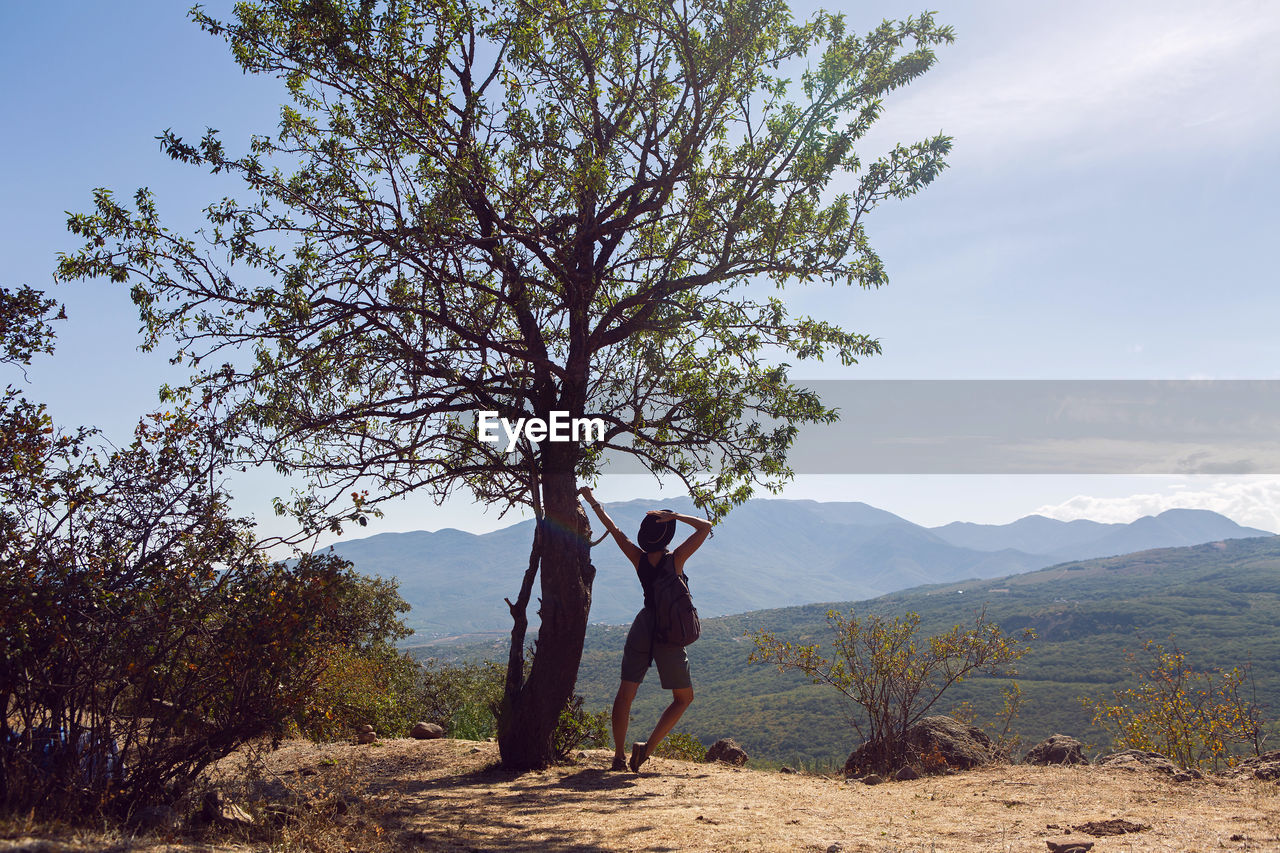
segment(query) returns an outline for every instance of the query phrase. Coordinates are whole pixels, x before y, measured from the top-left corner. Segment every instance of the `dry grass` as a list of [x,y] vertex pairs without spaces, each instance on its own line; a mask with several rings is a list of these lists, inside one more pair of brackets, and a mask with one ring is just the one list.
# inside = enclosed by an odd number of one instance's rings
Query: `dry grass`
[[[836,843],[844,853],[930,853],[934,851],[1046,851],[1045,840],[1094,840],[1094,851],[1280,850],[1280,786],[1273,782],[1219,778],[1177,784],[1155,773],[1096,768],[998,767],[957,775],[870,787],[847,780],[651,759],[642,775],[607,771],[611,753],[593,750],[575,765],[525,775],[495,769],[496,747],[472,742],[391,740],[368,746],[291,743],[269,756],[259,776],[247,779],[226,765],[220,785],[257,815],[257,827],[242,832],[132,839],[122,836],[73,834],[44,827],[41,843],[31,840],[33,827],[0,826],[0,849],[36,852],[137,850],[152,853],[247,850],[382,851],[826,851]],[[1072,827],[1114,819],[1151,826],[1148,831],[1093,839]]]

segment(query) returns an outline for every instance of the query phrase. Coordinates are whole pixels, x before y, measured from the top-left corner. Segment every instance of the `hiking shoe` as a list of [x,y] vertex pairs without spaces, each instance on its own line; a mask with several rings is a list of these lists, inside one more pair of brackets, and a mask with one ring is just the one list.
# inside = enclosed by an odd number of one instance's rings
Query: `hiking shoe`
[[610,770],[615,772],[628,770],[627,759],[624,757],[615,755]]
[[647,758],[647,742],[634,742],[628,766],[633,772],[640,773],[640,768]]

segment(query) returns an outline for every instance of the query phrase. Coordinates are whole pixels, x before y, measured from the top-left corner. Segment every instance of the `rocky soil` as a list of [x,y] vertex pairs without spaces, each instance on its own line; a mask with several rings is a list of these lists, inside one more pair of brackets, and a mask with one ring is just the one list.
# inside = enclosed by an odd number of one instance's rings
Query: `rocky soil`
[[495,769],[496,746],[460,740],[379,740],[371,745],[290,743],[266,757],[264,767],[248,781],[235,761],[223,765],[218,798],[243,809],[253,824],[220,821],[196,830],[181,815],[158,815],[148,833],[88,832],[13,824],[0,827],[0,851],[55,853],[70,851],[173,853],[264,850],[371,851],[428,850],[457,851],[794,851],[890,853],[949,851],[1045,851],[1092,843],[1092,851],[1280,850],[1280,784],[1270,779],[1210,776],[1182,781],[1138,763],[1108,766],[998,766],[945,776],[867,785],[852,780],[651,758],[641,774],[609,772],[610,751],[587,751],[575,764],[523,775]]

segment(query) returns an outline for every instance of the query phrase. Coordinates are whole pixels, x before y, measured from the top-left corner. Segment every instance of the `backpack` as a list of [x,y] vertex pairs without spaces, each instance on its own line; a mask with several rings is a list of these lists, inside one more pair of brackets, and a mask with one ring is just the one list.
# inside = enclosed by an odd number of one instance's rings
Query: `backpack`
[[[653,583],[652,592],[654,615],[654,640],[665,645],[688,646],[700,637],[700,619],[693,603],[685,574],[675,571],[673,564],[669,570],[660,571]],[[673,556],[667,554],[666,560],[674,560]],[[667,569],[664,559],[663,569]]]

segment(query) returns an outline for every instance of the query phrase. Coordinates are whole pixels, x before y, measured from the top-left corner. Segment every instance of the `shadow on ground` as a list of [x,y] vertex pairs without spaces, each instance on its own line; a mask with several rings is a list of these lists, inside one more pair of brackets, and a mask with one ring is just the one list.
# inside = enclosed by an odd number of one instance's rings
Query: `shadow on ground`
[[[592,839],[596,828],[610,822],[609,817],[637,809],[660,794],[639,789],[637,775],[588,766],[565,775],[504,770],[495,764],[459,773],[427,778],[404,778],[404,762],[391,757],[373,759],[367,766],[372,783],[367,790],[368,796],[378,802],[378,824],[405,849],[458,850],[502,850],[529,853],[536,851],[594,851],[617,850],[616,843],[607,846]],[[545,819],[548,809],[574,818],[549,827]],[[643,834],[654,827],[638,824],[632,829]]]

